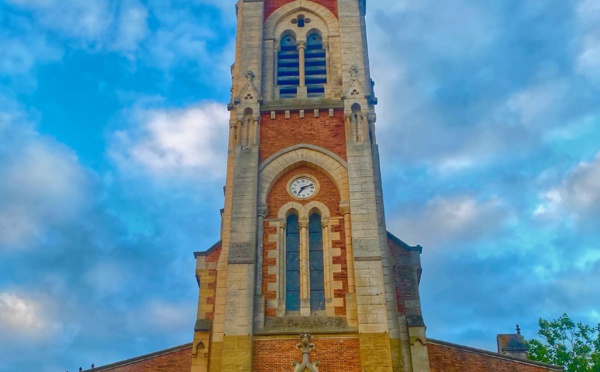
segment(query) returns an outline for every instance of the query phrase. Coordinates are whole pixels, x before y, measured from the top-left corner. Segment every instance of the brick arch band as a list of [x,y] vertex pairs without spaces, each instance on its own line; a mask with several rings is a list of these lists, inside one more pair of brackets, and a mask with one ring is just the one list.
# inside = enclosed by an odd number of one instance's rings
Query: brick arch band
[[259,169],[259,204],[266,204],[267,197],[273,185],[286,173],[295,168],[302,166],[307,166],[325,174],[334,182],[340,194],[341,200],[349,200],[347,169],[347,165],[345,161],[337,155],[325,149],[316,146],[308,145],[296,145],[279,152],[270,157],[262,163]]

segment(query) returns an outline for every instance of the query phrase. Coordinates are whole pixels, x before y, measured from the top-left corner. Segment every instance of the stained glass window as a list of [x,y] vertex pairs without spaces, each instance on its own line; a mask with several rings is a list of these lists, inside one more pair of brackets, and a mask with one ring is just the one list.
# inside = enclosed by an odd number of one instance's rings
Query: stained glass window
[[324,272],[323,245],[323,234],[321,221],[321,217],[317,214],[313,214],[309,220],[309,255],[310,277],[310,296],[311,310],[325,310]]
[[300,311],[300,241],[298,217],[292,213],[287,219],[286,230],[286,311]]

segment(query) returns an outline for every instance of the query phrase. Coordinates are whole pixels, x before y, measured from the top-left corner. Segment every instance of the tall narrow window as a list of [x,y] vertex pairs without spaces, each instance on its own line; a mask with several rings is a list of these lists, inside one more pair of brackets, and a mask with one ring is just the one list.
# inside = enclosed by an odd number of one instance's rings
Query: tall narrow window
[[307,36],[307,46],[305,54],[305,72],[308,97],[324,97],[325,85],[327,81],[326,53],[323,47],[322,37],[316,33],[312,33]]
[[286,311],[300,311],[300,241],[298,216],[292,214],[287,218],[286,231]]
[[309,253],[310,275],[310,300],[311,310],[325,310],[324,272],[323,247],[323,234],[321,221],[321,217],[317,214],[313,214],[309,220]]
[[282,37],[280,45],[280,50],[278,54],[277,79],[277,83],[279,87],[280,98],[295,98],[297,94],[297,88],[299,84],[299,54],[296,43],[296,39],[291,35],[286,35]]

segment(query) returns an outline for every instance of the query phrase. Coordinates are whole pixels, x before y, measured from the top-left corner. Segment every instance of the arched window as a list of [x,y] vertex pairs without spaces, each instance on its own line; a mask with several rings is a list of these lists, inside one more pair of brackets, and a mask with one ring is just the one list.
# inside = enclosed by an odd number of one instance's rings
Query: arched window
[[325,299],[324,276],[323,242],[323,234],[321,221],[321,217],[315,213],[309,217],[309,254],[310,276],[310,304],[311,310],[325,310]]
[[326,51],[323,48],[323,44],[322,37],[316,33],[312,33],[307,36],[307,44],[305,55],[305,72],[308,97],[324,97],[325,89],[324,87],[327,82]]
[[280,44],[280,50],[278,54],[277,79],[277,83],[279,87],[280,98],[295,98],[297,94],[297,88],[299,84],[299,54],[296,43],[295,37],[291,35],[286,35],[282,37]]
[[286,292],[286,311],[300,311],[300,239],[298,215],[292,214],[287,217],[286,230],[286,276],[285,280]]

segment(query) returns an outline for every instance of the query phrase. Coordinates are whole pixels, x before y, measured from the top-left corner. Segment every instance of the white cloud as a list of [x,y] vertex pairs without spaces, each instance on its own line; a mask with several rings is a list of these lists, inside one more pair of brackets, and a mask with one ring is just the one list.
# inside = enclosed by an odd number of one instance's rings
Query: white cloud
[[583,35],[580,40],[580,48],[579,53],[576,57],[576,66],[577,70],[580,74],[600,83],[600,2],[593,0],[581,0],[576,9],[580,31]]
[[2,51],[0,58],[0,74],[11,75],[23,74],[27,73],[40,61],[50,61],[60,59],[63,54],[59,49],[49,45],[46,39],[38,37],[30,36],[11,37],[0,33],[0,48]]
[[545,81],[542,83],[526,87],[525,89],[514,94],[507,100],[507,107],[511,113],[518,115],[520,125],[533,129],[545,129],[551,116],[555,114],[556,110],[563,107],[564,98],[568,91],[568,85],[563,81]]
[[600,215],[600,154],[591,162],[583,162],[579,164],[565,180],[560,190],[561,195],[565,206],[574,213],[580,216]]
[[147,323],[165,330],[181,329],[189,326],[191,320],[190,316],[193,312],[186,306],[189,304],[178,304],[162,302],[154,302],[149,307],[147,314]]
[[44,327],[44,323],[41,317],[38,304],[34,302],[9,293],[0,293],[0,323],[14,330],[29,332],[41,331]]
[[114,160],[123,168],[128,171],[143,170],[154,176],[161,177],[169,177],[174,175],[198,177],[221,177],[225,164],[229,117],[227,110],[222,104],[212,103],[206,103],[185,109],[175,109],[139,110],[135,113],[133,127],[127,130],[116,132],[110,152]]
[[89,176],[80,166],[75,156],[69,149],[49,138],[41,136],[27,124],[19,113],[0,115],[0,142],[6,145],[0,148],[0,206],[0,250],[10,247],[26,247],[38,238],[51,226],[74,220],[88,201]]
[[146,8],[137,0],[125,0],[120,5],[120,10],[118,20],[118,30],[115,41],[112,48],[116,50],[127,51],[131,51],[136,49],[141,41],[146,37],[148,32],[147,25],[147,21],[148,13]]
[[150,58],[149,62],[158,66],[163,69],[168,69],[182,60],[193,60],[204,65],[204,69],[214,69],[214,64],[220,60],[215,52],[207,50],[207,39],[212,36],[212,32],[189,22],[181,22],[159,30],[153,35],[152,43],[148,45],[148,50]]
[[99,262],[86,272],[83,277],[84,282],[94,289],[93,293],[102,298],[108,296],[114,295],[126,288],[128,281],[132,279],[130,274],[120,263],[104,261],[105,262]]
[[592,221],[600,217],[600,152],[593,161],[589,162],[582,162],[575,167],[564,179],[561,184],[544,193],[541,197],[541,201],[534,213],[535,216],[540,217],[563,218],[566,211],[570,216],[578,220],[585,220],[589,219]]
[[597,22],[600,21],[600,3],[595,0],[583,0],[578,3],[576,10],[579,20],[584,26],[598,26]]
[[586,35],[583,39],[580,53],[577,62],[577,69],[579,73],[592,79],[600,81],[600,27],[597,32]]
[[112,20],[111,7],[109,1],[103,0],[78,0],[74,1],[52,0],[8,0],[8,2],[20,7],[34,11],[40,23],[44,26],[63,33],[71,37],[88,40],[95,40],[101,37],[109,28]]
[[[113,1],[109,0],[64,1],[60,0],[7,0],[13,5],[33,12],[39,25],[67,37],[84,42],[86,46],[101,47],[106,47],[111,50],[123,52],[130,52],[135,51],[148,34],[147,23],[148,12],[145,6],[138,0]],[[26,45],[30,50],[36,50],[32,45]],[[29,37],[40,32],[29,32]]]
[[483,236],[496,231],[503,225],[509,215],[505,206],[496,198],[481,202],[467,196],[452,196],[447,198],[438,197],[430,200],[422,210],[416,213],[408,212],[400,218],[392,220],[390,224],[392,231],[398,232],[399,236],[412,244],[420,244],[431,249],[440,249],[445,245],[453,245],[457,242],[469,243]]

